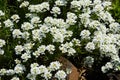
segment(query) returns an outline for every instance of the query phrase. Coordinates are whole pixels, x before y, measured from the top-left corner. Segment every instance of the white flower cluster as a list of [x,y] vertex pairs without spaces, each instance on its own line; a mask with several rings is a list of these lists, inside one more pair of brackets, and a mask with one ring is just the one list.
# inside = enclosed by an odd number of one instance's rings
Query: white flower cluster
[[35,5],[29,5],[28,10],[30,10],[30,12],[37,12],[35,13],[44,12],[50,10],[50,7],[48,6],[50,6],[48,2],[43,2],[43,3]]
[[68,56],[74,55],[76,52],[77,51],[73,48],[74,44],[71,42],[68,43],[67,41],[65,44],[60,44],[62,45],[58,48],[63,52],[61,53],[68,53]]
[[[63,70],[60,70],[61,65],[62,64],[57,61],[51,62],[47,62],[51,64],[50,65],[46,67],[47,60],[51,59],[51,57],[56,59],[56,54],[71,56],[77,56],[83,53],[89,53],[98,51],[98,55],[100,53],[101,58],[105,57],[109,57],[110,61],[102,67],[102,71],[105,72],[111,69],[115,70],[119,70],[119,68],[115,69],[112,65],[117,65],[111,62],[116,61],[120,63],[119,53],[120,47],[120,24],[116,22],[115,21],[109,12],[106,10],[111,4],[110,2],[106,1],[103,2],[99,0],[74,0],[70,1],[62,0],[54,0],[52,1],[48,0],[48,2],[42,2],[39,4],[31,4],[27,1],[23,1],[19,0],[18,1],[22,2],[19,7],[25,9],[26,11],[24,15],[25,18],[22,23],[22,18],[19,14],[14,14],[9,18],[4,20],[4,19],[0,21],[1,32],[6,32],[2,34],[1,33],[0,37],[4,37],[0,39],[0,54],[1,54],[8,57],[8,53],[4,54],[4,50],[8,50],[5,52],[10,52],[10,63],[11,63],[10,68],[8,70],[4,68],[0,69],[0,76],[8,75],[13,75],[13,78],[10,80],[20,80],[22,75],[26,76],[27,73],[27,78],[31,80],[36,80],[37,75],[46,80],[48,80],[52,78],[56,78],[59,80],[65,80],[67,75]],[[5,15],[0,9],[0,18]],[[87,59],[91,59],[92,63],[93,63],[94,58],[89,58]],[[7,42],[7,44],[4,49],[4,45],[6,44]],[[45,65],[40,65],[43,63]],[[12,60],[11,58],[12,56],[13,58]],[[11,61],[14,60],[14,62]],[[52,61],[54,60],[49,60]],[[55,75],[52,74],[54,73]]]

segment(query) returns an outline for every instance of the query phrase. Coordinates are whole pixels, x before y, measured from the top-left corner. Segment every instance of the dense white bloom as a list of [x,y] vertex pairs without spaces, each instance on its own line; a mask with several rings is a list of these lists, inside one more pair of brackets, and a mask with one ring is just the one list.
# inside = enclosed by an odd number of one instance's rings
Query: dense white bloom
[[25,69],[25,67],[21,64],[17,64],[14,68],[15,73],[19,74],[23,73],[23,72]]
[[33,25],[32,24],[28,22],[24,22],[21,26],[22,29],[24,30],[28,30],[33,29]]
[[61,65],[58,61],[53,61],[55,62],[51,62],[48,68],[49,68],[50,71],[54,71],[60,69]]
[[14,77],[10,80],[20,80],[18,77]]
[[88,42],[85,48],[86,50],[91,52],[91,51],[95,49],[95,44],[92,42]]
[[19,7],[21,8],[28,7],[29,3],[28,1],[24,1],[24,3],[23,1]]
[[4,16],[5,14],[1,9],[0,12],[0,16]]
[[113,68],[113,64],[111,62],[107,62],[104,67],[103,65],[101,69],[103,73],[105,73],[109,70]]
[[37,15],[35,18],[34,16],[31,20],[31,23],[34,24],[40,23],[41,22],[39,17]]
[[25,53],[21,55],[21,59],[25,60],[23,61],[26,62],[30,57],[31,59],[31,55],[29,53]]
[[4,46],[6,42],[4,41],[6,40],[0,39],[0,48]]
[[67,18],[70,19],[76,20],[77,18],[76,14],[71,12],[67,12]]
[[9,27],[12,28],[14,24],[13,23],[10,19],[6,19],[8,20],[4,21],[5,27]]
[[15,45],[15,50],[16,54],[21,54],[21,53],[24,49],[22,45],[17,45],[16,47]]
[[56,14],[60,14],[61,12],[60,8],[58,7],[53,7],[51,13]]
[[21,33],[20,29],[14,29],[12,33],[14,38],[21,38],[22,36],[22,31]]
[[94,5],[101,4],[101,0],[94,0]]
[[53,38],[53,42],[58,42],[63,43],[64,39],[64,36],[60,33],[55,33],[57,34],[53,34],[54,40]]
[[90,34],[91,34],[89,30],[82,30],[80,34],[81,38],[85,39],[89,39],[90,38]]
[[20,18],[18,14],[15,14],[11,16],[11,19],[17,23],[18,22]]
[[59,70],[55,75],[56,78],[58,78],[58,80],[65,80],[67,75],[66,74],[63,70]]

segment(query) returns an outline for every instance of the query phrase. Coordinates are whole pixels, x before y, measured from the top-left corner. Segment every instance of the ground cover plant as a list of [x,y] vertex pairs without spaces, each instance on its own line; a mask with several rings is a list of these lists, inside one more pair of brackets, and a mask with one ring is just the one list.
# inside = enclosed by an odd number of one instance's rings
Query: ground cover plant
[[104,73],[115,72],[120,70],[120,60],[119,56],[120,42],[120,24],[112,17],[110,13],[111,5],[111,1],[91,0],[15,0],[17,1],[11,0],[2,0],[5,2],[2,4],[0,4],[1,8],[0,13],[0,74],[1,80],[50,80],[54,79],[61,80],[66,80],[67,75],[71,73],[71,69],[64,70],[61,68],[62,64],[58,60],[61,56],[66,58],[72,62],[78,68],[82,67],[95,69],[100,71]]

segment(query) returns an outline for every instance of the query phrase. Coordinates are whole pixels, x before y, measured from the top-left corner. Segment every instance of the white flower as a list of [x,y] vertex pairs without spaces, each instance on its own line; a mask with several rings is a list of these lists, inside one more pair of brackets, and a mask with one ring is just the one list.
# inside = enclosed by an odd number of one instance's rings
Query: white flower
[[25,68],[23,65],[19,64],[17,64],[14,68],[15,73],[19,74],[24,73],[22,72],[26,69]]
[[4,69],[0,69],[0,74],[1,76],[6,74],[7,70],[3,68]]
[[71,8],[77,9],[80,10],[82,6],[82,5],[81,1],[79,1],[75,0],[71,2]]
[[39,69],[39,67],[32,67],[30,70],[31,74],[36,75],[40,74],[41,73]]
[[22,59],[26,62],[30,57],[31,59],[31,55],[29,53],[25,53],[21,55],[21,59]]
[[24,22],[21,26],[22,29],[24,30],[28,30],[33,29],[33,25],[32,24],[28,22]]
[[36,58],[40,56],[40,52],[38,51],[36,51],[32,53]]
[[46,47],[45,45],[42,45],[38,47],[37,50],[39,53],[44,54],[45,54],[44,51],[45,53]]
[[58,61],[53,61],[55,62],[51,62],[48,68],[49,68],[50,71],[54,71],[60,69],[61,65]]
[[32,49],[32,48],[34,45],[34,43],[25,43],[27,44],[23,44],[25,45],[23,46],[26,51]]
[[22,31],[21,33],[20,29],[14,29],[12,33],[14,38],[21,38],[22,36]]
[[60,8],[58,7],[53,7],[51,13],[56,14],[60,14],[61,12]]
[[0,55],[3,55],[4,54],[4,50],[0,49]]
[[55,75],[56,78],[58,78],[58,80],[65,80],[67,75],[66,74],[63,70],[59,70]]
[[86,50],[91,52],[91,51],[95,49],[95,44],[92,42],[88,42],[85,48]]
[[11,16],[11,19],[17,23],[18,22],[20,18],[18,14],[15,14]]
[[33,24],[37,24],[41,22],[39,17],[33,17],[31,20],[32,25]]
[[1,9],[0,12],[0,16],[4,16],[5,14]]
[[82,32],[81,30],[80,36],[84,39],[89,39],[90,34],[91,34],[89,30],[83,30]]
[[30,68],[37,67],[40,65],[38,63],[33,63],[29,66],[32,67]]
[[64,36],[60,33],[55,33],[57,34],[53,34],[54,40],[53,38],[53,42],[59,42],[63,43],[64,39]]
[[66,5],[67,1],[63,0],[56,0],[55,3],[57,6],[62,6]]
[[5,27],[9,27],[12,28],[14,24],[13,23],[10,19],[6,19],[8,20],[4,21]]
[[52,75],[50,72],[45,72],[43,76],[46,80],[47,80],[51,79]]
[[29,11],[30,9],[30,12],[36,12],[36,13],[40,12],[44,12],[49,10],[50,9],[49,6],[50,6],[48,2],[43,2],[43,3],[35,5],[30,5],[28,8]]
[[41,65],[39,66],[40,74],[43,73],[44,73],[48,72],[48,68],[47,70],[46,66]]
[[29,38],[30,34],[30,33],[26,31],[22,33],[22,38],[27,40]]
[[110,29],[110,31],[112,31],[114,33],[118,32],[120,28],[120,26],[119,28],[120,24],[116,22],[114,22],[109,25]]
[[20,80],[18,77],[14,77],[10,80]]
[[24,49],[22,45],[17,45],[15,48],[16,55],[17,54],[21,54],[21,53]]
[[50,52],[54,51],[55,50],[55,46],[50,44],[50,45],[47,46],[46,49],[47,50]]
[[49,29],[47,25],[41,25],[40,30],[40,32],[44,33],[48,33],[49,31]]
[[12,69],[8,69],[10,70],[7,70],[6,74],[9,75],[14,75],[15,73],[16,72]]
[[68,56],[74,55],[75,52],[76,54],[76,50],[72,48],[69,48],[68,51]]
[[14,60],[16,64],[21,64],[21,61],[18,59],[16,59]]
[[0,48],[4,46],[6,42],[5,41],[5,40],[0,39]]
[[29,3],[28,1],[24,1],[24,3],[23,1],[19,7],[22,8],[26,7],[30,4]]

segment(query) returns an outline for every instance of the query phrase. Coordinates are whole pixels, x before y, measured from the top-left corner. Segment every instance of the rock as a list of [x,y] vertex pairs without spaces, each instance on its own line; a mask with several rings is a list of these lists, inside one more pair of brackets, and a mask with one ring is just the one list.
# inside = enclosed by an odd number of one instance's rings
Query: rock
[[67,80],[79,80],[79,74],[78,70],[70,61],[63,57],[60,57],[59,60],[63,65],[62,68],[63,70],[70,69],[71,69],[71,73],[67,76]]

